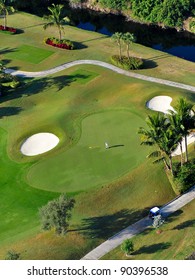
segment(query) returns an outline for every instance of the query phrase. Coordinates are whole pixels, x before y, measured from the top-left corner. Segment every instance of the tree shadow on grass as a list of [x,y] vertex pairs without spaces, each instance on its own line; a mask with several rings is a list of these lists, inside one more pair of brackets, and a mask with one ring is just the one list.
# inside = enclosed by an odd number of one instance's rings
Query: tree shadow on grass
[[155,61],[148,59],[143,59],[143,69],[149,69],[156,68],[158,65]]
[[167,215],[162,217],[166,218],[166,222],[169,223],[175,220],[176,219],[181,215],[182,215],[183,211],[179,209],[178,211],[177,209],[177,211],[173,213],[169,216],[168,217]]
[[154,244],[147,246],[143,246],[137,250],[133,252],[133,255],[142,254],[152,254],[157,252],[162,251],[169,248],[171,246],[171,242],[164,242],[160,243]]
[[88,48],[88,46],[80,42],[73,41],[74,47],[73,52],[75,50]]
[[8,53],[14,52],[18,49],[16,48],[9,48],[5,47],[7,48],[0,49],[0,55],[4,55]]
[[182,223],[181,223],[173,228],[174,231],[175,229],[178,230],[183,229],[189,227],[195,227],[195,219],[191,220],[189,220]]
[[12,116],[15,115],[19,114],[22,110],[22,108],[20,107],[1,107],[0,110],[0,119],[4,117]]
[[21,86],[15,89],[10,89],[5,95],[1,97],[1,102],[11,100],[18,98],[22,96],[28,96],[41,93],[43,91],[49,89],[53,86],[55,86],[54,94],[58,91],[62,90],[63,88],[71,85],[71,84],[79,79],[87,79],[89,75],[74,74],[76,75],[69,75],[54,77],[45,77],[36,79],[34,78],[19,78],[21,83]]
[[22,29],[18,29],[17,27],[16,31],[17,30],[15,34],[13,35],[19,35],[24,33],[24,30]]
[[133,210],[125,209],[124,209],[113,214],[83,219],[81,228],[77,229],[76,230],[81,232],[84,236],[87,236],[87,238],[96,238],[107,239],[140,219],[146,216],[146,213],[148,213],[148,207],[147,209],[137,210],[131,209]]

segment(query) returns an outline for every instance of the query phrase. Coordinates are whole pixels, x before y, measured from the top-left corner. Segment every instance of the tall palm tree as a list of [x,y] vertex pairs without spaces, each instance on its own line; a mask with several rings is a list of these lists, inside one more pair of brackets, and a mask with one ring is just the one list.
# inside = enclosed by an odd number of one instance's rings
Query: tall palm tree
[[168,117],[170,122],[171,129],[178,135],[178,139],[180,148],[181,158],[181,166],[182,166],[184,162],[183,149],[182,143],[183,141],[183,126],[181,124],[180,120],[180,116],[175,112],[171,110],[168,112],[170,113]]
[[47,16],[44,17],[44,19],[48,21],[48,22],[44,24],[43,28],[46,29],[49,27],[53,26],[57,26],[59,33],[59,38],[61,41],[62,37],[62,31],[64,31],[64,25],[70,22],[69,18],[67,17],[63,17],[63,13],[64,5],[60,4],[54,5],[56,4],[52,4],[52,7],[48,7],[48,11],[49,10],[51,14]]
[[8,16],[10,12],[14,12],[15,10],[13,6],[12,5],[13,2],[14,4],[15,0],[0,0],[0,13],[3,14],[4,18],[4,29],[6,29],[7,25],[7,16]]
[[134,42],[136,41],[135,35],[132,33],[126,32],[128,33],[124,33],[122,37],[123,42],[126,44],[127,50],[127,56],[129,60],[130,57],[129,53],[130,47],[130,45]]
[[[156,146],[157,148],[158,149],[148,155],[149,158],[153,157],[157,157],[159,158],[153,162],[156,163],[162,161],[163,161],[167,169],[171,171],[172,175],[173,173],[172,162],[172,153],[176,148],[178,144],[178,137],[170,128],[170,123],[167,119],[165,115],[160,114],[156,114],[158,115],[148,116],[146,122],[149,128],[149,130],[146,129],[142,127],[138,130],[138,133],[141,134],[141,145]],[[167,158],[169,159],[169,163],[167,162]]]
[[119,32],[115,32],[112,36],[111,39],[115,41],[117,44],[119,48],[119,55],[120,61],[122,56],[121,45],[122,41],[123,33]]
[[177,120],[181,135],[184,137],[185,145],[185,153],[186,157],[185,160],[187,163],[188,159],[188,153],[187,140],[187,136],[190,134],[191,130],[195,128],[195,112],[193,109],[193,104],[190,103],[185,100],[187,99],[181,98],[180,98],[174,109],[177,112],[173,113],[172,114],[172,115],[176,115]]

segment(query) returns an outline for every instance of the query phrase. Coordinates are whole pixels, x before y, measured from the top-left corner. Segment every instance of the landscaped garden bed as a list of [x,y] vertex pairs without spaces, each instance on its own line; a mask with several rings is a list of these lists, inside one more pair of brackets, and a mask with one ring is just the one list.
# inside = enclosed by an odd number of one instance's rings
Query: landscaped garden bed
[[143,60],[141,58],[133,57],[129,57],[129,58],[125,56],[121,56],[121,57],[117,55],[115,55],[111,57],[111,61],[114,65],[122,68],[126,70],[133,70],[143,68]]
[[60,39],[62,40],[53,37],[51,38],[46,38],[44,41],[45,43],[54,47],[60,48],[63,49],[71,50],[74,49],[74,44],[70,41],[66,39]]
[[2,25],[0,25],[0,32],[7,33],[8,34],[12,34],[12,35],[17,33],[17,29],[16,29],[12,27],[7,27],[6,25],[6,27]]

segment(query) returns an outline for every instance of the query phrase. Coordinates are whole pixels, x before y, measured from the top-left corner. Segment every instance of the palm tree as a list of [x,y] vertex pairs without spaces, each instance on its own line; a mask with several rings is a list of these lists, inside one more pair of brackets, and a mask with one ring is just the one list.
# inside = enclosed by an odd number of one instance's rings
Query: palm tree
[[59,38],[61,41],[62,37],[62,31],[64,31],[64,24],[66,24],[70,22],[69,18],[67,17],[63,17],[63,11],[64,5],[58,4],[59,5],[52,4],[52,7],[48,7],[48,11],[49,10],[51,14],[47,16],[44,17],[44,19],[48,21],[46,24],[44,24],[43,28],[46,29],[49,27],[53,26],[57,26],[59,33]]
[[120,61],[122,56],[121,47],[121,43],[123,35],[124,34],[120,32],[116,32],[112,35],[111,39],[115,41],[119,47],[119,55]]
[[13,6],[10,5],[14,2],[16,1],[14,0],[0,0],[0,13],[3,14],[4,18],[4,29],[6,29],[7,25],[7,17],[10,12],[14,12],[15,10]]
[[185,154],[186,156],[185,161],[188,162],[188,155],[187,140],[187,136],[190,134],[191,130],[195,128],[195,112],[193,109],[193,104],[190,103],[185,100],[187,99],[181,98],[180,98],[174,109],[177,112],[173,113],[172,111],[172,115],[176,115],[177,120],[181,135],[184,137],[185,145]]
[[171,110],[169,111],[170,113],[168,117],[170,122],[171,129],[178,135],[178,137],[179,143],[181,155],[181,166],[182,166],[184,162],[183,151],[182,141],[183,139],[183,126],[181,126],[180,119],[179,115],[175,112]]
[[[172,175],[173,173],[172,162],[172,153],[176,148],[178,144],[178,137],[170,128],[170,123],[167,119],[165,115],[160,114],[156,114],[158,115],[148,116],[146,122],[149,128],[149,130],[146,129],[142,127],[139,129],[138,133],[141,134],[141,145],[156,146],[157,150],[154,151],[147,156],[150,158],[155,157],[159,158],[153,162],[155,163],[159,163],[157,162],[163,161],[167,169],[171,171]],[[169,163],[167,162],[167,158],[169,159]]]
[[130,46],[132,43],[136,41],[136,39],[133,33],[132,33],[126,32],[128,33],[123,34],[122,39],[125,44],[126,44],[127,50],[127,55],[128,59],[130,58],[129,54]]

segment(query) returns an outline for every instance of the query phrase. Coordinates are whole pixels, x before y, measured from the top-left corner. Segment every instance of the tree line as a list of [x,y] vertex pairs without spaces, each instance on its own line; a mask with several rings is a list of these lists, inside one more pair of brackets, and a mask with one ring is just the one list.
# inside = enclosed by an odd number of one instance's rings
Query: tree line
[[20,0],[0,0],[0,7],[2,2],[14,7],[15,9],[29,12],[34,13],[38,15],[42,15],[47,12],[47,8],[53,4],[62,4],[66,6],[71,3],[79,3],[86,2],[93,3],[93,6],[97,6],[110,9],[110,10],[125,11],[128,15],[130,11],[133,17],[139,20],[152,23],[160,24],[164,26],[176,27],[181,28],[184,20],[191,16],[191,17],[195,16],[195,0],[96,0],[95,2],[90,0],[30,0],[26,1]]

